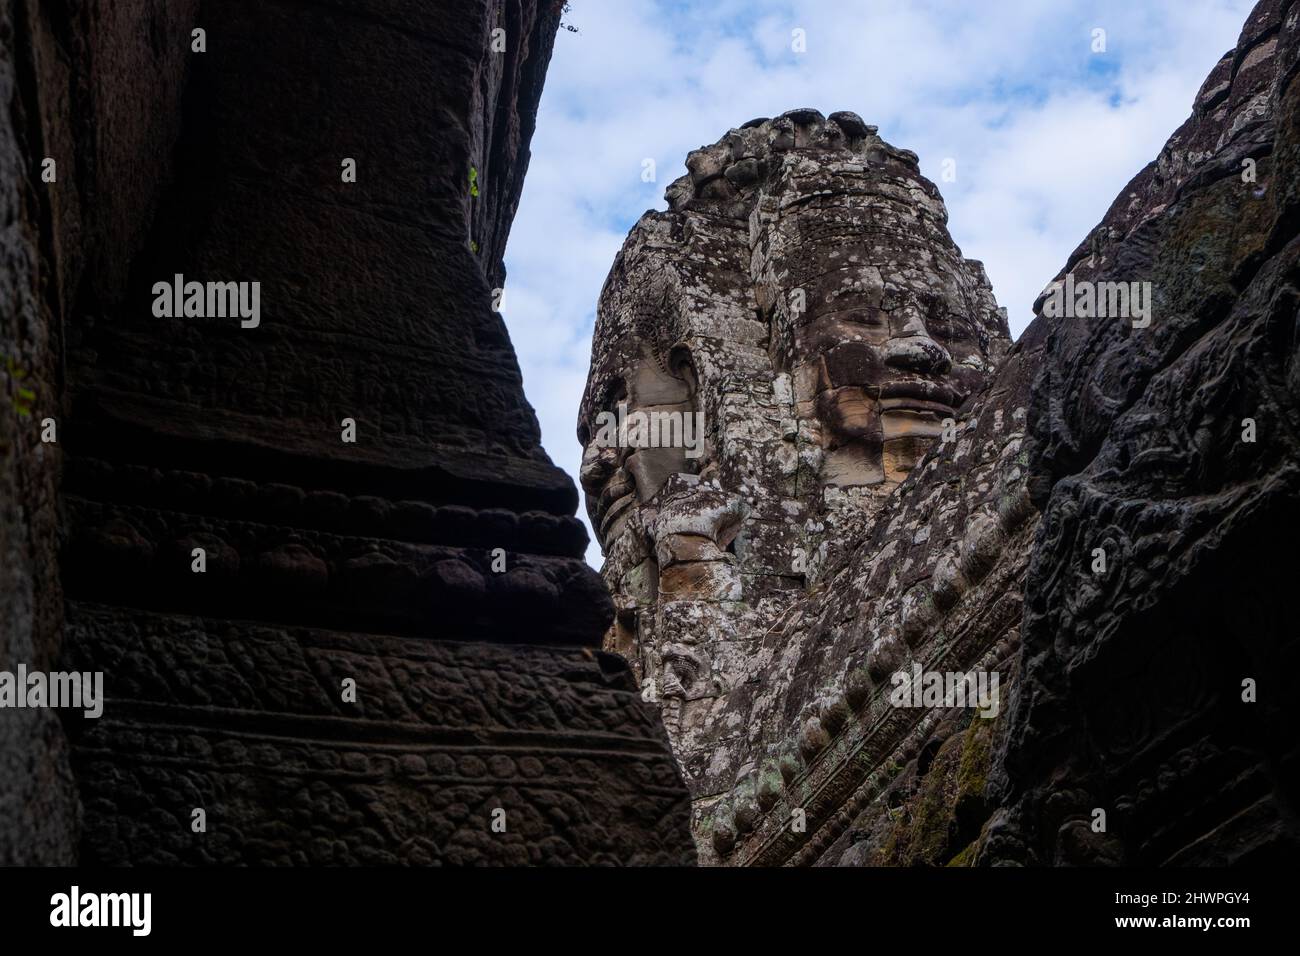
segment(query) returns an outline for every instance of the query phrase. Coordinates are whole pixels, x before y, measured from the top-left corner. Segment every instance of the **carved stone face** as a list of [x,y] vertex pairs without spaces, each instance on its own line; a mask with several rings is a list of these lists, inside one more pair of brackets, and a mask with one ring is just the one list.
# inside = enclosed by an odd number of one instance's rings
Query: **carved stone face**
[[[707,742],[710,700],[744,683],[755,647],[735,639],[739,619],[749,621],[750,633],[766,633],[789,602],[833,564],[835,548],[876,513],[987,378],[1008,344],[1005,314],[997,308],[981,265],[964,259],[946,229],[947,214],[936,188],[921,176],[915,155],[887,145],[857,116],[802,110],[746,125],[687,157],[688,174],[668,188],[669,211],[643,215],[617,257],[601,295],[578,431],[585,450],[580,476],[619,616],[606,646],[629,656],[655,698],[673,704],[670,731],[687,772],[707,791],[713,750]],[[659,412],[701,413],[709,440],[698,459],[682,449],[612,441],[600,422]]]
[[[668,210],[644,214],[620,251],[601,294],[578,430],[585,451],[580,475],[617,614],[605,647],[629,657],[649,701],[660,701],[675,753],[695,795],[709,801],[755,769],[728,765],[729,739],[751,730],[718,717],[766,693],[755,673],[785,665],[781,650],[790,611],[810,588],[828,585],[861,531],[891,506],[893,491],[938,439],[968,397],[986,382],[1009,343],[1005,313],[998,309],[981,265],[964,258],[946,229],[947,213],[936,188],[921,176],[915,155],[886,145],[858,116],[804,110],[746,124],[687,157],[687,174],[667,188]],[[709,441],[695,460],[674,447],[637,447],[600,440],[599,417],[678,410],[702,413]],[[809,622],[833,642],[840,623]],[[736,800],[737,826],[753,796]],[[819,716],[802,725],[825,737]]]
[[[1006,325],[979,264],[964,259],[946,231],[946,211],[935,187],[919,174],[914,154],[891,147],[853,114],[833,114],[829,120],[812,110],[796,110],[774,120],[749,124],[688,157],[689,175],[668,188],[670,213],[645,216],[617,259],[604,290],[579,432],[585,451],[581,475],[594,530],[606,547],[623,530],[628,512],[647,506],[673,473],[692,472],[718,476],[722,487],[751,501],[799,498],[812,515],[830,503],[823,490],[893,486],[907,476],[969,395],[986,380],[1007,342]],[[707,411],[717,444],[703,461],[691,461],[677,447],[641,448],[601,441],[597,418],[696,407]],[[764,399],[752,389],[766,380],[779,407],[782,375],[788,374],[793,408],[752,409],[747,424],[733,424],[740,404]],[[761,435],[756,421],[794,421],[795,433]],[[683,364],[667,360],[680,349],[689,357]]]
[[[681,437],[702,440],[693,430],[693,379],[688,369],[678,369],[676,375],[661,367],[653,353],[643,346],[635,350],[629,367],[619,369],[611,378],[599,410],[581,423],[580,438],[585,446],[579,479],[587,496],[588,514],[599,540],[605,543],[616,536],[630,506],[647,503],[673,473],[689,473],[694,469],[687,441],[659,443],[658,423],[670,416],[692,428]],[[655,423],[656,433],[638,432],[638,427]]]
[[[859,485],[901,479],[942,430],[945,419],[954,419],[958,408],[984,378],[987,336],[969,316],[969,306],[953,295],[906,291],[873,295],[862,307],[813,316],[795,335],[796,376],[801,396],[813,395],[811,410],[823,427],[824,456],[821,479],[825,485]],[[807,403],[801,403],[800,414],[808,414]]]

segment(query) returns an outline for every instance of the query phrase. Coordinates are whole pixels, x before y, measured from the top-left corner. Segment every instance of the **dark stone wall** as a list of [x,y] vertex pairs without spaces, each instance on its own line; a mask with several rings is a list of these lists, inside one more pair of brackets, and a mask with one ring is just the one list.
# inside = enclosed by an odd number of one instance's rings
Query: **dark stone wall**
[[[171,169],[172,147],[180,131],[190,29],[199,4],[190,0],[129,4],[9,0],[0,6],[0,202],[3,212],[0,240],[0,363],[6,371],[5,403],[0,419],[0,669],[12,670],[19,661],[46,671],[57,667],[64,607],[56,555],[61,534],[58,495],[64,443],[41,443],[41,421],[53,417],[59,430],[66,424],[68,327],[103,303],[120,300],[134,255],[141,249]],[[6,710],[0,726],[0,862],[65,863],[74,860],[79,809],[68,765],[65,736],[53,711]],[[42,182],[42,160],[54,159],[55,183]]]
[[[30,419],[5,415],[3,548],[17,601],[5,601],[2,667],[18,661],[105,672],[105,716],[59,722],[38,711],[43,737],[5,720],[3,798],[33,818],[4,816],[0,857],[30,862],[167,863],[680,863],[693,861],[687,797],[656,716],[644,706],[624,662],[596,650],[613,611],[601,581],[586,565],[573,485],[546,457],[501,317],[491,309],[561,4],[528,0],[423,4],[402,0],[119,4],[14,0],[3,68],[13,123],[0,123],[8,220],[4,295],[26,311],[4,321],[4,341],[40,379],[41,410]],[[243,329],[238,317],[156,317],[153,286],[180,273],[189,281],[260,281],[261,324]],[[42,445],[36,424],[51,409],[60,441]],[[59,157],[58,184],[40,182],[40,156]],[[191,51],[193,28],[205,30],[206,52]],[[207,832],[192,832],[193,810],[205,810]],[[356,160],[356,183],[342,179],[343,160]],[[506,832],[490,829],[496,808],[505,810]],[[194,548],[204,549],[206,571],[192,571]],[[495,28],[505,30],[505,51],[490,49]],[[343,419],[354,420],[356,442],[343,441]]]
[[[1137,175],[1063,269],[1080,280],[1152,282],[1154,310],[1147,329],[1117,318],[1036,320],[1049,330],[1029,411],[1031,490],[1043,513],[1027,582],[1021,683],[1005,745],[1005,772],[996,785],[1003,808],[990,828],[983,858],[994,863],[1236,864],[1293,861],[1300,847],[1294,702],[1297,697],[1297,635],[1291,598],[1298,566],[1289,540],[1300,516],[1300,90],[1300,3],[1265,0],[1252,13],[1234,50],[1225,55],[1199,92],[1193,113],[1152,164]],[[1097,547],[1108,557],[1105,574],[1092,571]],[[1091,826],[1097,808],[1106,811],[1105,833]],[[1255,683],[1256,702],[1243,700],[1247,679]],[[1249,418],[1256,440],[1244,440]]]

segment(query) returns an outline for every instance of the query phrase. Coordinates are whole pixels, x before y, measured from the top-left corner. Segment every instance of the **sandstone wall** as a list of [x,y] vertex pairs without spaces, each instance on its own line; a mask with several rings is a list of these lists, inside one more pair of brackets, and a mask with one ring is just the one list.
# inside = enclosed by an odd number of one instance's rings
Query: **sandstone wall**
[[[0,592],[4,597],[0,636],[0,667],[11,672],[19,661],[46,671],[56,668],[61,644],[63,608],[57,553],[61,531],[57,499],[63,445],[41,443],[42,420],[52,417],[65,424],[68,328],[82,309],[121,297],[133,255],[140,249],[171,171],[171,151],[180,132],[190,30],[198,2],[52,5],[13,0],[0,8],[0,86],[6,107],[0,120],[0,185],[4,199],[3,267],[0,271],[0,358],[7,374],[6,405],[0,417],[0,499],[5,503],[0,528]],[[0,863],[70,863],[76,858],[79,809],[68,765],[65,734],[51,710],[8,710],[0,724]],[[54,160],[55,183],[42,182],[45,158]]]
[[[1298,847],[1295,719],[1297,638],[1290,596],[1298,567],[1287,540],[1300,512],[1300,291],[1300,83],[1300,4],[1263,0],[1250,15],[1235,49],[1225,55],[1199,91],[1192,113],[1155,160],[1134,178],[1065,266],[1079,280],[1150,281],[1156,306],[1147,329],[1111,319],[1058,319],[1051,324],[1030,406],[1028,450],[1031,487],[1043,514],[1027,582],[1022,685],[1012,716],[996,799],[1007,807],[991,829],[985,857],[993,862],[1166,864],[1187,865],[1294,861]],[[1096,808],[1108,813],[1105,835],[1090,827]],[[1091,569],[1097,547],[1108,556],[1104,575]],[[1244,701],[1246,680],[1255,682],[1254,702]]]
[[[58,775],[60,818],[21,792],[12,801],[51,821],[38,861],[225,864],[693,862],[686,796],[660,724],[621,660],[594,649],[612,616],[608,595],[586,564],[573,484],[546,457],[501,317],[491,309],[561,4],[527,0],[426,4],[386,0],[286,4],[204,3],[18,5],[32,34],[5,45],[18,52],[16,98],[48,132],[10,131],[21,206],[13,272],[33,314],[18,327],[59,418],[59,444],[42,447],[21,418],[5,474],[28,489],[6,500],[5,549],[30,556],[19,585],[51,605],[45,613],[16,603],[6,653],[105,673],[107,703],[101,720],[64,719],[84,820],[77,838],[64,735],[50,722],[38,774],[5,775],[23,788]],[[158,317],[153,284],[179,274],[192,281],[260,281],[261,323],[245,329],[237,317]],[[38,181],[42,152],[61,156],[58,184]],[[6,818],[6,840],[31,842],[32,823]],[[494,809],[505,809],[506,832],[491,830]],[[5,760],[22,767],[30,755],[5,748]],[[205,811],[207,832],[193,832],[193,810]],[[205,51],[191,49],[194,27],[204,29]],[[356,182],[343,179],[344,159],[356,160]]]

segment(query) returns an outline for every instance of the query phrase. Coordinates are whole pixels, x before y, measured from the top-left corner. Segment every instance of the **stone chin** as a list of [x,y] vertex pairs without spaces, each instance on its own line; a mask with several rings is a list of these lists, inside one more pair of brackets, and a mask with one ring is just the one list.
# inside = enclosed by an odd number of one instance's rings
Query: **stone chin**
[[579,476],[581,485],[586,495],[589,519],[602,547],[608,542],[608,527],[623,513],[634,498],[635,488],[631,477],[623,466],[622,457],[618,449],[603,447],[593,440],[586,444]]
[[689,471],[682,449],[656,448],[631,450],[602,447],[593,442],[588,447],[580,474],[582,485],[588,496],[590,518],[601,546],[607,550],[636,506],[649,502],[672,474]]
[[603,546],[608,545],[615,536],[615,531],[621,526],[622,520],[637,499],[635,485],[630,476],[624,469],[620,468],[602,490],[597,502],[596,513],[593,517],[593,524]]

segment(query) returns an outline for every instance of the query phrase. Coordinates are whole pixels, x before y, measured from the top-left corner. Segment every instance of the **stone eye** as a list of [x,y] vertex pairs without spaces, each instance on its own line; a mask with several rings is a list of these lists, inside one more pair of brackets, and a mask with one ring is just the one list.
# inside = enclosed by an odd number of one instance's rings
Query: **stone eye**
[[872,328],[878,328],[885,324],[882,316],[874,310],[860,310],[849,313],[847,317],[849,321]]

